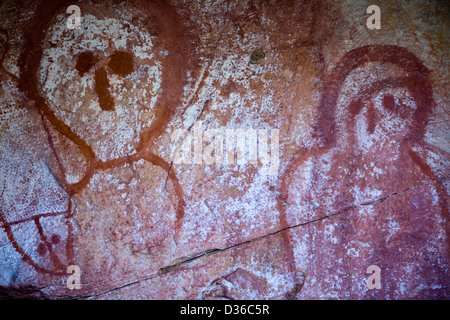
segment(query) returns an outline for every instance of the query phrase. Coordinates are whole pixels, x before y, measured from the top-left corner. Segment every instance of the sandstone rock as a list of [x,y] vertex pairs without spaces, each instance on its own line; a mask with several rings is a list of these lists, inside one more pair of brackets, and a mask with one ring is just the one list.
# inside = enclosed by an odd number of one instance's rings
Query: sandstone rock
[[[381,30],[366,27],[368,1],[221,1],[188,0],[77,1],[81,14],[80,29],[68,27],[70,1],[4,1],[0,6],[0,78],[0,297],[141,299],[449,299],[449,268],[448,176],[450,171],[448,136],[448,7],[436,1],[418,1],[409,4],[381,1]],[[369,285],[370,265],[379,271],[379,289]],[[79,267],[81,286],[72,288],[77,274],[67,273],[68,266]]]

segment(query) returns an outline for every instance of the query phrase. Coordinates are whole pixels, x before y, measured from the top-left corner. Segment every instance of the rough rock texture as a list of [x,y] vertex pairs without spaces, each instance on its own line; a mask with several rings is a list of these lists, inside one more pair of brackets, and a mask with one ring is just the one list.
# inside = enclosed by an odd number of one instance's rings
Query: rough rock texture
[[[381,29],[367,29],[369,1],[213,1],[199,0],[143,1],[4,1],[0,5],[0,264],[0,297],[140,299],[450,299],[448,201],[450,164],[449,125],[449,6],[441,1],[377,1],[381,11]],[[69,28],[67,8],[75,3],[81,10],[81,29]],[[70,264],[81,269],[81,289],[70,289],[67,285]],[[244,159],[226,149],[229,133],[241,138],[247,133],[248,142],[237,142]],[[380,289],[368,287],[370,265],[380,267]],[[258,154],[250,153],[256,141]],[[256,132],[259,138],[252,141],[251,132]]]

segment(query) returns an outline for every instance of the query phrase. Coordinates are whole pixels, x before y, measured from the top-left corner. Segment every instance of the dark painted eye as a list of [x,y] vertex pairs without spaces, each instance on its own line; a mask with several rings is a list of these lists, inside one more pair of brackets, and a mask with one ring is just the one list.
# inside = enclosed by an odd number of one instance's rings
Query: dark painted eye
[[385,95],[383,98],[383,107],[387,110],[396,114],[405,119],[411,118],[413,116],[414,110],[414,106],[413,108],[409,102],[408,104],[408,99],[404,98],[395,99],[392,95]]
[[56,245],[57,244],[61,241],[61,237],[59,235],[55,234],[53,234],[50,239],[51,243]]
[[92,68],[93,66],[97,61],[97,59],[92,52],[88,51],[85,51],[80,54],[77,59],[77,62],[75,67],[77,71],[78,71],[80,76],[82,76]]
[[123,76],[131,74],[133,71],[133,55],[127,52],[119,51],[115,51],[110,57],[109,67],[113,73],[119,75]]
[[354,116],[360,113],[364,105],[363,104],[361,100],[362,99],[356,99],[358,100],[353,100],[349,105],[349,112]]
[[391,95],[385,95],[383,98],[383,107],[388,110],[392,112],[396,111],[395,110],[395,101],[393,96]]
[[[104,67],[100,67],[94,72],[95,87],[99,100],[100,107],[106,111],[114,111],[114,100],[109,90],[109,84],[107,72]],[[130,53],[122,51],[115,51],[110,57],[108,65],[111,72],[118,75],[123,76],[131,74],[134,69],[133,55]],[[98,57],[96,57],[92,51],[85,51],[78,56],[75,68],[79,73],[80,76],[82,76],[93,68],[93,67],[98,61]]]

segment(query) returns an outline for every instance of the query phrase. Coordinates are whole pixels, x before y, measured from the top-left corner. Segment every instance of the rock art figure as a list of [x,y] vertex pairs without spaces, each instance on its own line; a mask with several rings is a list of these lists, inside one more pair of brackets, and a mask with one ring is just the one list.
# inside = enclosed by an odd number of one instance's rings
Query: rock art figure
[[[178,114],[187,67],[193,70],[195,62],[187,49],[192,43],[184,38],[184,27],[170,3],[165,1],[136,1],[125,6],[119,3],[83,3],[81,29],[67,29],[65,9],[73,3],[69,1],[55,1],[40,5],[37,9],[33,26],[26,35],[20,60],[20,71],[19,88],[38,111],[53,155],[47,164],[30,162],[30,175],[37,171],[37,183],[42,184],[39,173],[50,170],[53,178],[49,194],[33,195],[23,203],[27,213],[19,217],[14,217],[13,208],[2,202],[0,221],[16,251],[39,272],[54,274],[65,274],[67,266],[75,262],[72,218],[77,211],[71,198],[84,191],[95,174],[116,168],[130,167],[132,172],[134,163],[148,163],[165,171],[167,188],[174,207],[175,217],[171,219],[175,232],[180,226],[184,211],[183,192],[173,169],[168,162],[152,150],[157,139],[165,130],[168,122]],[[45,257],[45,262],[37,263],[20,245],[22,236],[15,233],[16,226],[23,223],[34,224],[42,243],[37,246],[37,256]],[[32,199],[49,197],[54,199],[52,192],[57,194],[61,200],[48,208],[38,208]],[[12,169],[11,179],[36,179],[28,176],[26,170]],[[62,224],[61,232],[66,234],[51,234],[51,225],[55,223]],[[42,219],[55,219],[47,222],[48,230],[42,227]],[[26,189],[27,181],[20,185]]]
[[[358,32],[353,40],[343,39],[341,23],[356,21],[357,3],[322,0],[207,1],[160,0],[102,1],[35,0],[28,16],[22,12],[7,20],[8,30],[0,29],[0,258],[0,290],[19,284],[60,297],[67,294],[83,297],[242,299],[449,297],[448,153],[429,142],[427,131],[435,106],[430,72],[414,54],[399,45],[362,45],[390,40],[384,35],[366,38]],[[234,166],[171,164],[170,160],[173,142],[169,142],[170,130],[180,125],[188,132],[203,120],[206,130],[243,128],[280,129],[281,169],[278,176],[263,176],[258,162]],[[69,291],[62,279],[69,265],[79,265],[83,272],[81,291]],[[370,264],[381,269],[381,289],[371,290],[364,282]],[[75,4],[81,8],[80,28],[69,28],[67,8]],[[205,146],[188,135],[186,141],[193,142],[195,158],[205,156]],[[343,40],[358,48],[345,53],[336,47]],[[313,147],[296,150],[297,143],[316,141]],[[329,70],[326,63],[339,53],[343,55]],[[22,11],[11,1],[1,9]],[[432,37],[424,42],[434,45]]]
[[[343,274],[350,274],[369,260],[375,260],[389,270],[387,277],[393,283],[398,283],[408,267],[413,269],[424,285],[423,291],[431,290],[434,285],[448,285],[445,275],[448,269],[448,252],[441,248],[448,247],[449,234],[447,192],[443,182],[446,178],[435,173],[429,163],[433,159],[431,153],[447,161],[450,159],[448,153],[426,142],[425,135],[427,123],[434,106],[433,93],[427,68],[412,53],[402,47],[387,45],[377,45],[358,48],[346,53],[325,80],[315,128],[317,146],[309,150],[299,150],[287,163],[279,186],[278,209],[281,215],[280,222],[283,229],[289,226],[313,223],[343,213],[356,211],[364,223],[348,223],[347,230],[335,230],[333,234],[342,251],[333,253],[332,245],[322,240],[308,244],[312,259],[321,259],[320,251],[329,255],[323,261],[309,262],[311,269],[339,257],[347,257],[333,270],[344,269]],[[285,239],[287,260],[293,275],[300,266],[294,257],[300,253],[293,243],[300,241],[291,231],[283,232]],[[353,256],[345,253],[345,248],[351,243],[359,243],[355,248],[361,254]],[[378,203],[377,216],[373,216],[363,210]],[[322,283],[325,288],[327,276],[320,274]],[[441,296],[445,289],[440,287],[434,295]],[[391,197],[396,197],[394,207],[387,200]],[[435,253],[417,254],[418,249]],[[395,295],[395,286],[391,284],[390,294]],[[375,253],[367,248],[379,248]],[[355,220],[358,215],[350,214]]]

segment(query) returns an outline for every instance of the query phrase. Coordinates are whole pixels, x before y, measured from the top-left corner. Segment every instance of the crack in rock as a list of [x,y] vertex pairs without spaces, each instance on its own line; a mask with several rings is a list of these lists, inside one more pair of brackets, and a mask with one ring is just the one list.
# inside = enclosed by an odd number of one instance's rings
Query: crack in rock
[[427,183],[439,180],[445,180],[449,176],[445,176],[417,184],[400,191],[391,193],[383,197],[365,202],[348,206],[334,213],[302,223],[286,227],[276,231],[251,239],[238,243],[232,245],[222,249],[209,249],[189,257],[181,258],[182,260],[166,267],[160,268],[157,272],[152,274],[116,287],[111,289],[106,290],[99,293],[87,296],[70,297],[73,299],[95,299],[103,295],[150,280],[159,276],[178,270],[185,265],[197,260],[201,258],[205,258],[212,255],[230,250],[262,239],[268,237],[293,229],[301,227],[323,220],[335,217],[355,208],[379,204],[390,198],[400,195],[410,190],[418,187]]

